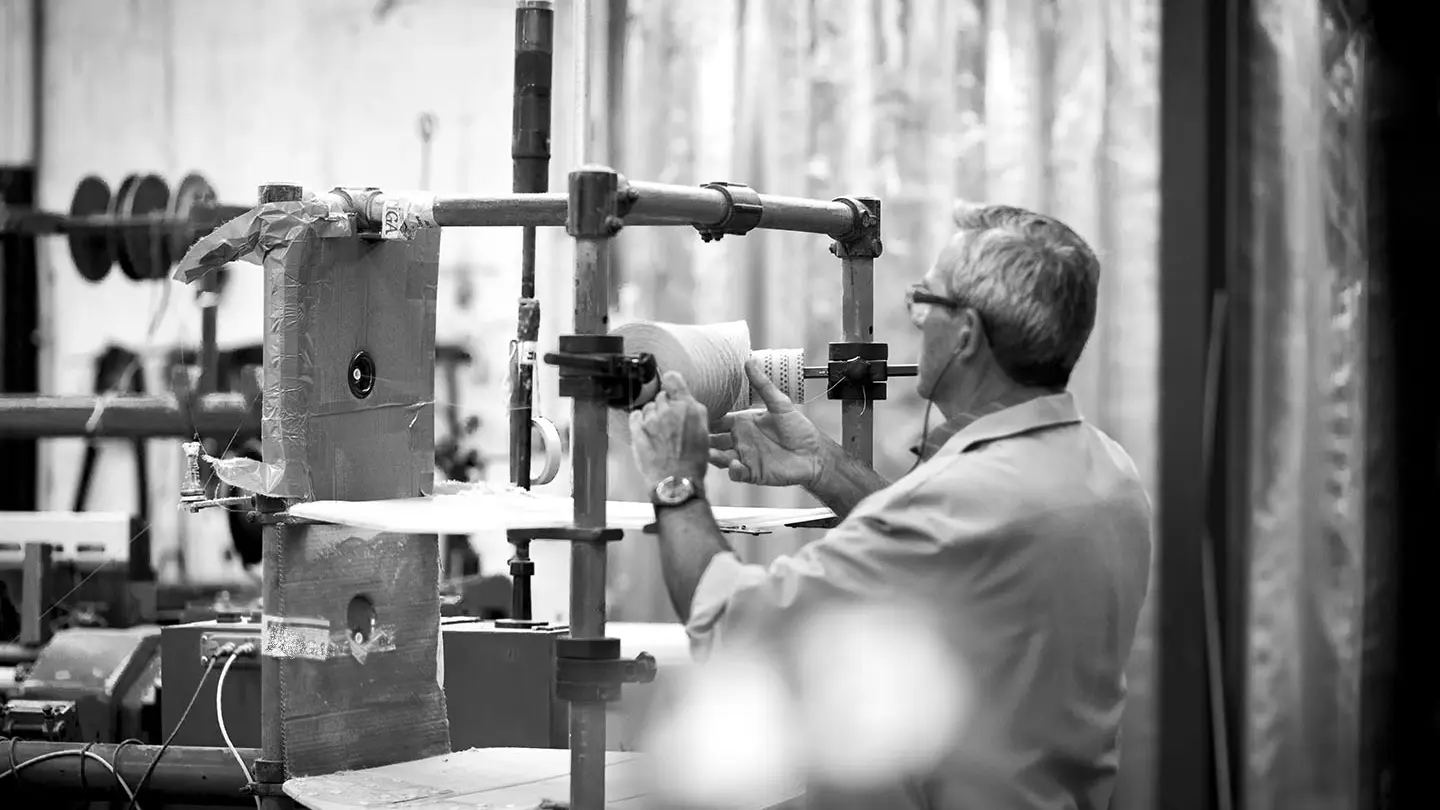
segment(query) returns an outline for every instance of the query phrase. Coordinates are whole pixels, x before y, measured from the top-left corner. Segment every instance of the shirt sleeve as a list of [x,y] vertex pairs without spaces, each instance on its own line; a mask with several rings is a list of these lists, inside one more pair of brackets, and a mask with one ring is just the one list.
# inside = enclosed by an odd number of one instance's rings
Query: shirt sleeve
[[778,558],[768,567],[742,563],[732,552],[713,556],[697,587],[686,629],[695,659],[704,661],[726,637],[775,626],[825,603],[849,598],[880,599],[909,594],[944,575],[943,567],[953,568],[958,539],[984,532],[989,521],[977,498],[966,495],[958,483],[937,475],[869,509],[859,509],[820,540],[808,544],[792,556]]

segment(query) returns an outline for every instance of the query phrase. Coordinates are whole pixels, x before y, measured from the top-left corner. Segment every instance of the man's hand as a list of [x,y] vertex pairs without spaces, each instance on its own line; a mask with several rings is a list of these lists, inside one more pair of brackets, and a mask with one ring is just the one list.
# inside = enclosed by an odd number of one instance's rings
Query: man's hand
[[674,371],[663,374],[661,390],[653,401],[631,414],[630,421],[633,454],[637,465],[650,484],[655,484],[671,476],[689,477],[698,483],[703,480],[706,470],[709,435],[707,409],[694,399],[681,375]]
[[812,486],[821,478],[831,442],[761,370],[751,359],[744,364],[751,386],[760,397],[766,408],[733,413],[723,418],[718,426],[723,432],[710,435],[710,463],[718,468],[727,470],[732,481],[770,486]]

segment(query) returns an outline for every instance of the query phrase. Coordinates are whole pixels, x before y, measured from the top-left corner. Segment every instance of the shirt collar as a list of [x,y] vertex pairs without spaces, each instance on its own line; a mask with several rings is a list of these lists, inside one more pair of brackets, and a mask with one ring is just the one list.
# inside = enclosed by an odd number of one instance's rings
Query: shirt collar
[[1072,394],[1068,391],[1037,397],[1022,393],[1010,394],[951,419],[934,429],[925,437],[923,450],[918,444],[910,449],[911,453],[921,456],[922,460],[927,460],[953,440],[959,443],[958,452],[965,452],[980,444],[1044,428],[1081,422],[1081,416]]

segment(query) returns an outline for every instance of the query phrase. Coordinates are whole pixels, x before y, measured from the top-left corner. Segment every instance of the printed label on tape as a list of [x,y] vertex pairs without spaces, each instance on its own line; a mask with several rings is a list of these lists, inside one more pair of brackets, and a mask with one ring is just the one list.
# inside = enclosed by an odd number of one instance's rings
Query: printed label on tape
[[273,658],[299,658],[315,660],[324,660],[330,657],[330,623],[323,619],[292,619],[263,615],[261,629],[261,654]]
[[320,618],[290,618],[265,615],[262,619],[261,632],[261,654],[273,658],[320,660],[349,656],[363,665],[370,654],[395,650],[395,628],[391,626],[376,626],[368,639],[359,634],[352,635],[347,629],[332,630],[331,622]]
[[393,198],[386,198],[383,204],[380,231],[380,238],[388,240],[408,240],[413,238],[415,227],[408,219],[409,207],[408,200]]
[[410,193],[401,195],[388,196],[383,200],[380,228],[380,238],[390,240],[411,240],[421,228],[435,227],[437,224],[434,217],[434,196],[426,193]]
[[519,343],[518,352],[518,363],[521,365],[531,366],[535,365],[537,353],[537,343],[534,341],[523,341]]

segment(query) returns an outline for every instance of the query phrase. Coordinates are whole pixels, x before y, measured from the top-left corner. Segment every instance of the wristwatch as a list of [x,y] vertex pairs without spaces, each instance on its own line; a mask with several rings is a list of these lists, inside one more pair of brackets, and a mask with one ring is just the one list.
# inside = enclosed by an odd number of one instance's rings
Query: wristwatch
[[669,476],[657,483],[651,492],[651,500],[656,509],[677,507],[695,499],[700,499],[704,497],[703,489],[700,483],[691,478],[679,476]]

